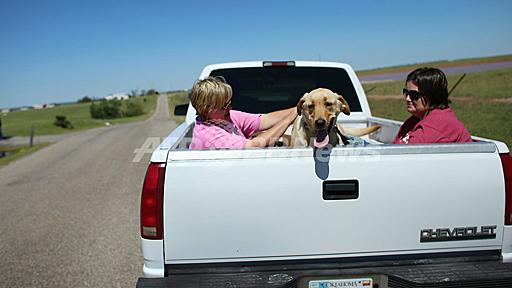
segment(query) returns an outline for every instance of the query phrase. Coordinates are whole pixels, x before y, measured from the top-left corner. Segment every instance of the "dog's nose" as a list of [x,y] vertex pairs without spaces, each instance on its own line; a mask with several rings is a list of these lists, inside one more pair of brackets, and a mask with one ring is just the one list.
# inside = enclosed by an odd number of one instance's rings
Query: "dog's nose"
[[316,128],[323,128],[325,126],[326,122],[324,119],[319,119],[315,121],[315,124]]

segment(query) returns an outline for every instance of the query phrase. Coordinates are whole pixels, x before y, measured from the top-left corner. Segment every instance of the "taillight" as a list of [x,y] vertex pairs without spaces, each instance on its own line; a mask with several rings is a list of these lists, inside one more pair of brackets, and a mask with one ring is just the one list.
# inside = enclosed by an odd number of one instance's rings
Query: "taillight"
[[142,191],[140,215],[141,227],[141,236],[146,239],[163,239],[162,235],[163,229],[163,194],[165,170],[165,163],[150,163],[145,177]]
[[505,225],[512,225],[512,156],[509,154],[500,154],[501,161],[503,168],[504,175],[505,181]]

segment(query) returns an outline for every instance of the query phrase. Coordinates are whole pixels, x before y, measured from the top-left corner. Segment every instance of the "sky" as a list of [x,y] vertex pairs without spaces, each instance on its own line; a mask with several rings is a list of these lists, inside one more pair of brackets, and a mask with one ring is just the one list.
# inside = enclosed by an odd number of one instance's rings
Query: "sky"
[[383,0],[281,1],[277,0],[227,1],[159,1],[155,0],[121,1],[72,0],[56,1],[0,0],[0,108],[18,107],[27,105],[75,101],[85,96],[101,99],[109,94],[153,89],[164,91],[189,89],[205,65],[225,62],[263,60],[322,60],[348,63],[356,70],[376,68],[423,62],[512,54],[512,0],[457,0],[395,1]]

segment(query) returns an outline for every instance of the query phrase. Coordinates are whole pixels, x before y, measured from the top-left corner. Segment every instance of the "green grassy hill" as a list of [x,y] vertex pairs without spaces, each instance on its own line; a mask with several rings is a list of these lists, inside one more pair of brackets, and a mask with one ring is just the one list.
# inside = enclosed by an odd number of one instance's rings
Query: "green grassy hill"
[[[140,116],[130,117],[115,119],[92,119],[90,112],[90,107],[91,103],[77,104],[71,104],[36,110],[16,111],[1,115],[3,134],[6,136],[30,136],[32,124],[36,135],[52,135],[79,131],[97,127],[105,126],[106,121],[112,124],[119,124],[147,119],[156,110],[156,101],[158,96],[154,95],[143,97],[147,101],[143,101],[144,105],[144,114]],[[57,115],[65,116],[73,125],[75,129],[66,129],[53,125]],[[140,101],[140,99],[131,99],[126,101]]]
[[388,73],[406,71],[411,71],[416,68],[426,66],[442,68],[458,66],[471,65],[487,63],[503,62],[508,61],[512,61],[512,55],[502,55],[498,56],[490,57],[474,58],[462,59],[450,61],[444,60],[422,63],[416,63],[405,65],[396,66],[379,68],[364,70],[357,71],[357,75],[360,77],[365,76],[383,73]]

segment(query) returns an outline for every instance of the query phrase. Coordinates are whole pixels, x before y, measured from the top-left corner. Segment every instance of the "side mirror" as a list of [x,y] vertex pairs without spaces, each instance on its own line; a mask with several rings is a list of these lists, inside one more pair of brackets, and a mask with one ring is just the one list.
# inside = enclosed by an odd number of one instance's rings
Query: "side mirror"
[[189,104],[181,104],[183,105],[179,105],[175,106],[174,113],[174,115],[179,116],[185,116],[187,113],[188,108]]

